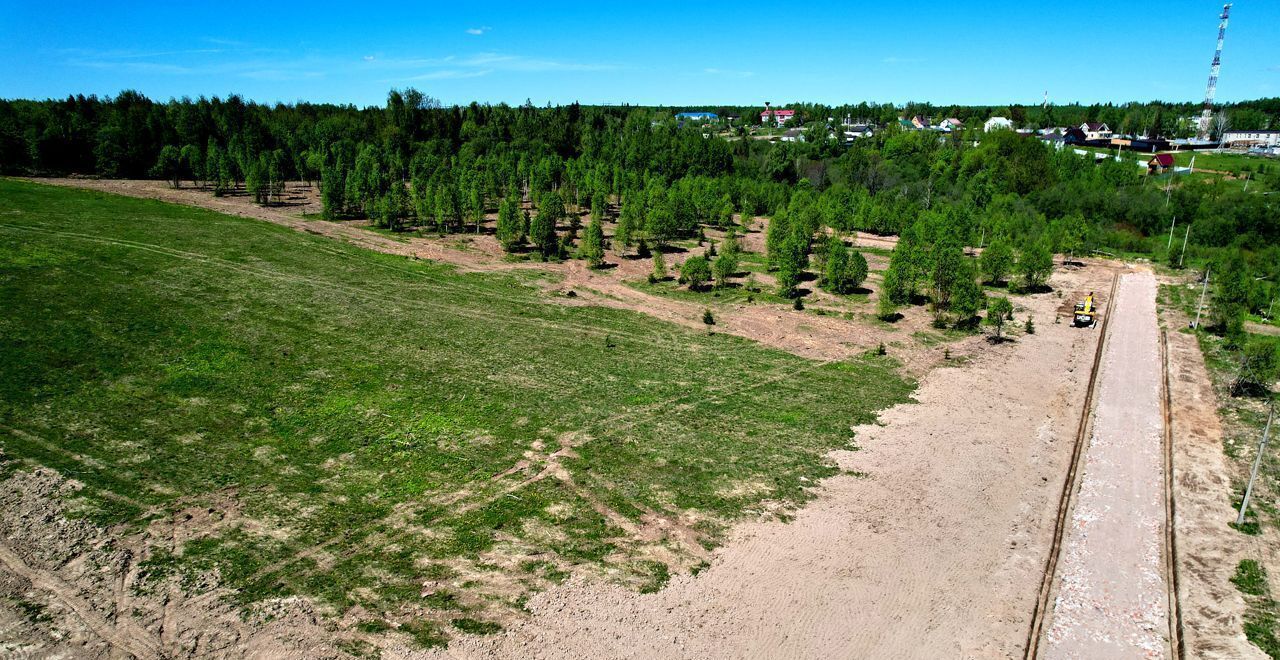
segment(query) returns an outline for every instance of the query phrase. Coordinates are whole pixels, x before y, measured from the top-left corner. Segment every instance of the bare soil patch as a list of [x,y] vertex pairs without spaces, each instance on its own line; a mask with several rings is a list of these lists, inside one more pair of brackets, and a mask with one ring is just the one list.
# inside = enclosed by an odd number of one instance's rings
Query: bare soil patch
[[1175,525],[1179,574],[1179,599],[1183,621],[1182,636],[1188,658],[1226,659],[1267,658],[1264,653],[1244,639],[1243,624],[1246,606],[1238,589],[1230,581],[1240,560],[1253,555],[1248,538],[1227,526],[1237,515],[1230,502],[1231,479],[1223,449],[1223,428],[1218,414],[1219,402],[1195,336],[1179,330],[1187,327],[1188,319],[1178,310],[1167,307],[1161,311],[1168,331],[1169,384],[1174,458]]
[[[1021,651],[1051,536],[1056,507],[1097,333],[1052,322],[1058,303],[1054,295],[1019,300],[1020,312],[1043,319],[1038,332],[980,353],[963,369],[936,369],[924,377],[915,402],[883,413],[883,426],[853,428],[859,451],[835,453],[846,473],[822,482],[819,497],[791,520],[742,524],[698,576],[677,576],[664,591],[647,595],[576,579],[531,599],[531,617],[495,639],[463,639],[435,657],[701,658],[830,656],[835,648],[842,657],[1015,657]],[[1111,273],[1097,268],[1067,273],[1054,286],[1083,285],[1101,289]]]

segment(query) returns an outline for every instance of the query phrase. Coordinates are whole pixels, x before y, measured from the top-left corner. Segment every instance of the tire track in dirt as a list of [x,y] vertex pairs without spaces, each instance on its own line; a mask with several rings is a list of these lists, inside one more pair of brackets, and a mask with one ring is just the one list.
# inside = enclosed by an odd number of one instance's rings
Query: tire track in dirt
[[12,572],[30,581],[32,586],[55,597],[75,614],[93,633],[113,647],[140,659],[159,659],[165,657],[158,642],[153,635],[133,621],[127,614],[122,618],[118,618],[114,625],[103,618],[85,601],[80,598],[75,587],[63,581],[52,573],[29,566],[4,543],[0,541],[0,561]]
[[[559,450],[546,458],[544,466],[536,473],[487,495],[480,495],[464,488],[437,502],[446,506],[452,506],[451,515],[456,517],[486,506],[502,497],[511,495],[529,486],[551,477],[564,470],[557,461]],[[299,561],[314,557],[353,535],[362,533],[375,525],[385,524],[395,517],[404,514],[396,512],[382,518],[369,521],[354,529],[348,529],[258,570],[246,578],[244,582],[253,582],[283,570]],[[605,427],[616,433],[624,431],[642,422],[654,419],[667,407],[698,395],[698,393],[685,393],[647,406],[640,412],[630,411],[617,414],[597,421],[586,429]],[[810,363],[755,381],[746,383],[717,393],[724,395],[740,394],[826,366],[833,362]],[[535,467],[534,462],[526,462],[522,470],[509,469],[498,473],[502,477],[518,475]],[[667,521],[669,527],[678,530],[683,528],[675,521]],[[629,416],[630,422],[615,426],[614,424]],[[196,597],[192,602],[202,601],[207,597]],[[578,432],[581,436],[587,433],[585,429]],[[362,546],[358,544],[351,551],[356,551]],[[497,481],[497,476],[489,481]]]

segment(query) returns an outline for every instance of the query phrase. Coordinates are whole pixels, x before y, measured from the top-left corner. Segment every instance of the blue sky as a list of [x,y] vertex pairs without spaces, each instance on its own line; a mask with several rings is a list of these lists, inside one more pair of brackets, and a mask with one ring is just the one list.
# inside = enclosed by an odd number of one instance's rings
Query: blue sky
[[[639,2],[342,2],[19,2],[0,0],[0,98],[41,98],[136,89],[154,98],[240,94],[257,101],[323,101],[381,105],[389,88],[415,87],[447,103],[483,102],[693,104],[757,104],[763,101],[992,103],[1039,103],[1046,89],[1052,101],[1200,100],[1205,86],[1221,2],[1214,0],[1006,3],[960,1],[767,3],[735,1]],[[1280,1],[1244,0],[1234,7],[1217,98],[1228,101],[1280,95]]]

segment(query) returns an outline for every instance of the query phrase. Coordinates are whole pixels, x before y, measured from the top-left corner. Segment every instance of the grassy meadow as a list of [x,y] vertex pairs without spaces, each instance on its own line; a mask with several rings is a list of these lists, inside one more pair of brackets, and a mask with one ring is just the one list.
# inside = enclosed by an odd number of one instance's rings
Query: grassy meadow
[[[799,505],[816,479],[835,473],[824,453],[854,442],[849,426],[873,421],[876,411],[908,399],[912,389],[890,358],[870,356],[842,363],[817,363],[726,335],[697,332],[625,311],[559,304],[536,286],[537,274],[462,274],[439,264],[380,254],[270,224],[157,202],[0,179],[0,455],[4,471],[44,465],[84,484],[77,511],[124,534],[188,506],[213,506],[227,518],[173,554],[153,553],[146,566],[154,577],[218,574],[242,606],[291,593],[312,597],[333,616],[361,607],[370,632],[400,623],[423,644],[440,643],[450,629],[493,632],[491,620],[574,571],[595,572],[644,590],[658,587],[669,573],[696,565],[697,546],[713,547],[733,520],[756,512]],[[687,538],[646,535],[654,519],[678,521]]]

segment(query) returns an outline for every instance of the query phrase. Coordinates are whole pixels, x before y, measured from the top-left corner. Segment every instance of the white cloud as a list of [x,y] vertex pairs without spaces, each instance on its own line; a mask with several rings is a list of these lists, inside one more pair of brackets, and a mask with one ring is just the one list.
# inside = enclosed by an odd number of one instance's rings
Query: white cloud
[[464,31],[470,35],[476,36],[480,36],[493,29],[488,26],[481,26],[483,27],[469,28]]
[[490,69],[470,70],[445,69],[399,79],[401,81],[444,80],[450,80],[474,78],[486,76],[494,72]]
[[366,62],[372,62],[376,60],[375,56],[371,55],[365,55],[362,59]]

